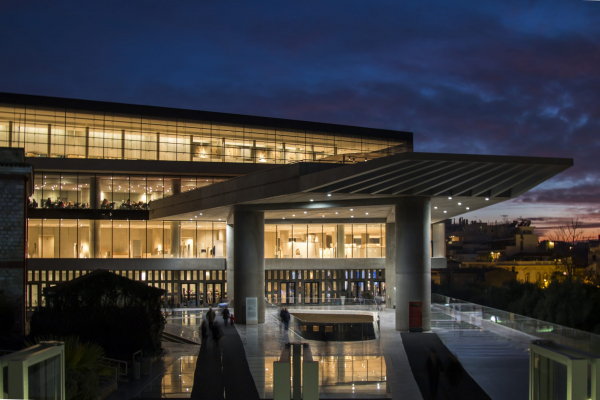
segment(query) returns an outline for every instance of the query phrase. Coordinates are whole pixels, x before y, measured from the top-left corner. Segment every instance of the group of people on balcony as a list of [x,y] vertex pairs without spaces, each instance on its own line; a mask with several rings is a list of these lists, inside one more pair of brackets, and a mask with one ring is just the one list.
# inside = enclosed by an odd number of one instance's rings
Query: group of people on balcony
[[[127,201],[123,201],[118,207],[119,210],[144,210],[148,209],[148,204],[142,201],[136,202],[131,203],[130,199],[127,199]],[[110,202],[106,199],[104,199],[101,205],[101,209],[115,209],[115,202]]]
[[[42,209],[90,209],[89,203],[83,203],[71,201],[63,201],[58,197],[54,202],[51,198],[47,198],[43,205]],[[148,210],[148,204],[141,201],[132,203],[131,203],[129,199],[117,208],[121,210]],[[110,202],[106,199],[104,199],[101,204],[101,209],[108,209],[112,210],[115,209],[115,202]],[[40,206],[35,199],[27,198],[27,207],[30,209],[36,209]]]

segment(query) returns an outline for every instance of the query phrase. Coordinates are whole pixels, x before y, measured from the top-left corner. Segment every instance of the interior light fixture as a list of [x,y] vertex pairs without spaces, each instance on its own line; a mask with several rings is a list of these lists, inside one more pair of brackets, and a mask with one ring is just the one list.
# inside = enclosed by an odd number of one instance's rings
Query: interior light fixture
[[351,216],[351,218],[354,218],[354,216]]
[[488,201],[489,201],[489,198],[486,197],[485,200]]
[[467,207],[465,208],[468,210],[471,208]]
[[364,214],[368,215],[370,213],[367,212]]
[[434,209],[437,209],[439,207],[435,206]]
[[452,200],[452,197],[448,197],[449,200]]
[[305,212],[304,210],[304,214],[307,214],[306,210]]
[[443,212],[446,213],[448,212],[444,210]]
[[461,203],[460,201],[458,204],[459,206],[463,204]]
[[331,197],[331,194],[329,193],[326,195],[329,197]]
[[309,200],[312,202],[315,200],[311,199]]
[[353,209],[350,209],[350,211],[353,211]]
[[295,214],[291,215],[294,217],[295,217]]
[[338,215],[338,212],[335,212],[336,215]]

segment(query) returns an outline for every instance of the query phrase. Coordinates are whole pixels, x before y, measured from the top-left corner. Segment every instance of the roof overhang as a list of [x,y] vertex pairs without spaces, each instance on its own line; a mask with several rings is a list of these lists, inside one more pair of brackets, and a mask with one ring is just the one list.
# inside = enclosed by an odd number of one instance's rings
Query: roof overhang
[[301,163],[276,167],[152,202],[150,206],[150,219],[179,220],[226,220],[233,206],[266,212],[265,217],[272,220],[287,219],[303,220],[328,219],[373,218],[388,218],[399,198],[406,196],[426,196],[431,198],[433,223],[514,198],[558,174],[573,165],[573,159],[426,153],[412,153],[408,152],[354,164],[322,163]]

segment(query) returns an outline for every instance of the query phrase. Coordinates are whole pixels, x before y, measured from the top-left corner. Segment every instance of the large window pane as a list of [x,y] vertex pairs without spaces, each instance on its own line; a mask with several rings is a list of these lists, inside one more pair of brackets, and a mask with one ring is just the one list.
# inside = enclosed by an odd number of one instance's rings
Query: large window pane
[[95,231],[100,234],[95,236],[95,240],[100,242],[98,247],[99,251],[95,256],[97,258],[112,258],[113,253],[112,244],[112,234],[113,220],[101,220],[96,222],[96,224],[100,223],[100,227]]
[[162,258],[164,254],[164,248],[163,239],[164,235],[163,228],[163,221],[147,221],[147,247],[148,257],[155,258]]
[[[308,258],[308,248],[307,225],[293,225],[292,229],[293,237],[291,242],[292,246],[292,252],[293,258]],[[314,250],[314,243],[313,248]]]
[[276,225],[271,225],[265,224],[265,251],[264,249],[265,258],[278,258],[277,233]]
[[131,242],[129,236],[129,221],[125,221],[113,220],[113,258],[129,258]]
[[78,192],[77,203],[79,203],[79,208],[86,209],[90,208],[90,201],[91,203],[90,194],[93,193],[96,189],[91,185],[95,185],[95,175],[79,174],[78,177]]
[[114,209],[126,210],[130,209],[131,203],[129,192],[130,190],[129,176],[125,175],[113,175],[113,195]]
[[27,252],[28,258],[41,258],[42,250],[42,219],[28,219],[28,247]]
[[368,239],[367,248],[367,257],[370,258],[374,257],[379,258],[383,257],[382,252],[382,239],[381,224],[367,224],[367,241]]
[[77,258],[78,252],[78,231],[77,220],[70,220],[64,219],[60,221],[60,258]]
[[324,225],[323,228],[324,243],[323,246],[324,250],[323,251],[323,258],[336,258],[337,242],[336,225]]
[[71,209],[78,208],[78,178],[76,174],[61,174],[61,191],[60,198],[63,203],[63,207],[67,209]]
[[48,219],[42,221],[42,230],[43,234],[41,246],[42,252],[42,258],[59,258],[60,248],[59,250],[60,239],[59,220],[52,220]]
[[308,240],[307,238],[308,246],[308,258],[323,258],[324,252],[323,227],[322,225],[308,225]]
[[195,258],[196,252],[196,221],[183,221],[181,224],[181,258]]
[[197,224],[196,234],[197,240],[197,258],[207,258],[211,257],[213,247],[212,230],[212,223],[207,221],[198,221]]
[[162,176],[148,176],[147,179],[148,184],[147,187],[147,194],[148,202],[155,200],[161,199],[163,198],[164,184]]
[[131,175],[130,178],[130,204],[129,209],[136,210],[143,210],[147,209],[146,179],[146,176],[141,176]]
[[44,173],[44,176],[42,184],[44,203],[44,208],[52,209],[60,207],[60,174],[52,173]]
[[146,242],[147,244],[146,225],[146,221],[130,221],[130,258],[150,258],[152,254],[148,254],[147,247]]
[[278,254],[280,258],[292,258],[293,251],[292,244],[293,240],[292,235],[292,225],[277,225]]
[[94,244],[91,240],[90,229],[90,225],[94,224],[95,221],[91,221],[91,224],[89,220],[78,220],[78,258],[93,258]]
[[216,258],[224,258],[226,253],[226,224],[223,222],[213,222],[213,256]]
[[114,192],[113,177],[111,176],[98,176],[100,184],[99,185],[100,191],[100,195],[99,199],[102,199],[101,205],[101,209],[114,209],[113,190]]

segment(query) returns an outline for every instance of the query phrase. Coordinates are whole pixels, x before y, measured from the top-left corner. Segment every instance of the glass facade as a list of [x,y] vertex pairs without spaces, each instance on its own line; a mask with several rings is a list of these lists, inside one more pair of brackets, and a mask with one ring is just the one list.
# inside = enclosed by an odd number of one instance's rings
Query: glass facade
[[337,134],[213,122],[154,118],[146,116],[27,107],[5,104],[0,106],[0,147],[22,147],[28,157],[46,157],[69,158],[142,160],[284,164],[302,161],[316,161],[339,155],[376,152],[386,155],[412,151],[411,144],[401,140],[346,135],[342,132]]
[[36,171],[34,175],[34,192],[30,200],[29,208],[54,209],[99,209],[122,210],[147,210],[149,202],[216,183],[229,179],[201,176],[177,176],[155,175],[67,173]]
[[[224,258],[226,254],[226,223],[219,221],[160,221],[130,220],[38,219],[29,218],[27,258]],[[385,224],[319,225],[267,225],[265,227],[265,258],[385,258]]]
[[270,270],[265,272],[265,295],[268,301],[277,304],[341,304],[341,298],[350,303],[368,300],[374,301],[383,299],[386,295],[385,274],[385,269],[342,269],[338,270],[324,269],[317,269],[313,270]]
[[308,225],[300,224],[287,225],[283,224],[265,224],[265,258],[385,258],[385,224],[312,224]]
[[[166,290],[164,302],[166,306],[183,307],[198,307],[227,301],[227,271],[205,270],[184,271],[180,270],[110,270],[118,275],[137,281],[146,283],[150,286]],[[91,272],[86,270],[29,270],[27,273],[26,302],[28,309],[45,305],[45,300],[43,294],[45,288],[54,286],[63,282],[67,282]]]
[[224,222],[201,221],[144,221],[122,220],[28,219],[28,241],[27,258],[199,258],[224,258],[226,253],[226,228]]

